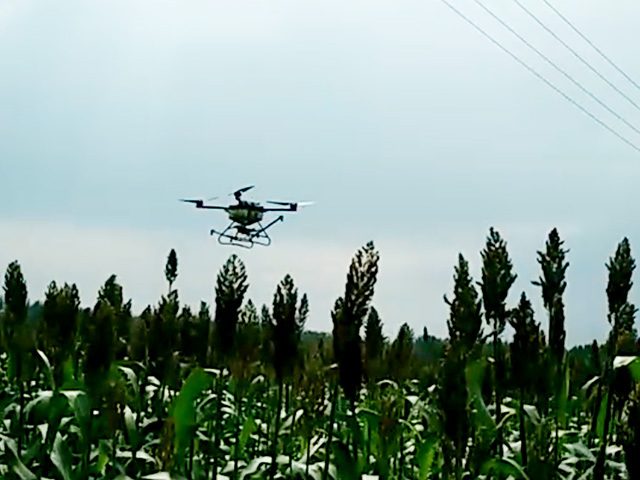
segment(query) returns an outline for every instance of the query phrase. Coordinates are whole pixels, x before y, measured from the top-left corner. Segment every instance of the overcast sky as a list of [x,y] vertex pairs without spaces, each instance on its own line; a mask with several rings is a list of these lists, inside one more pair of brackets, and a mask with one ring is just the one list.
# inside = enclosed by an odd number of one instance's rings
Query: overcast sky
[[[635,254],[640,232],[636,207],[640,202],[640,154],[572,105],[476,31],[439,0],[287,0],[253,1],[148,0],[43,2],[0,0],[0,269],[18,258],[28,282],[30,301],[41,299],[50,280],[76,282],[86,305],[94,303],[99,286],[115,272],[138,313],[167,290],[163,272],[169,249],[177,249],[179,264],[178,288],[182,299],[196,308],[200,300],[212,301],[216,273],[231,253],[238,253],[248,269],[254,303],[270,303],[278,281],[288,272],[310,299],[309,329],[329,331],[332,302],[343,293],[349,261],[358,248],[373,239],[381,254],[380,273],[374,301],[391,337],[405,321],[419,334],[425,325],[433,335],[445,336],[448,312],[442,296],[451,292],[453,271],[459,251],[470,261],[475,280],[480,278],[480,252],[491,225],[506,238],[518,277],[509,300],[513,305],[523,290],[535,301],[537,320],[548,326],[533,280],[540,274],[535,256],[554,226],[568,246],[567,335],[569,345],[605,339],[609,327],[606,320],[606,262],[626,235]],[[177,198],[222,196],[244,185],[255,185],[251,198],[318,202],[270,229],[274,245],[248,251],[219,246],[208,230],[226,226],[226,217],[177,202]],[[640,3],[634,0],[562,0],[553,3],[638,83],[640,76],[637,54]],[[640,111],[607,86],[510,1],[484,0],[496,13],[629,123],[640,128]],[[640,145],[640,136],[511,36],[472,0],[448,0],[526,62],[632,142]],[[520,0],[639,105],[640,92],[593,51],[540,0]],[[631,299],[640,305],[636,290]]]

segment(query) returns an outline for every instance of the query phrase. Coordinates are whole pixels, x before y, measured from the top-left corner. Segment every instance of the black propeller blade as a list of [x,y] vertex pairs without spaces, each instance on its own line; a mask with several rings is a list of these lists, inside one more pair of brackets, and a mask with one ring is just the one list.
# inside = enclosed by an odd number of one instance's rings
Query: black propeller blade
[[237,198],[239,198],[241,194],[255,187],[253,185],[251,186],[244,187],[234,192],[233,192],[232,196],[233,195]]
[[203,200],[195,199],[179,199],[180,201],[188,203],[193,203],[197,206],[195,207],[202,207],[203,203]]
[[266,203],[274,204],[278,205],[287,206],[305,206],[312,205],[316,202],[291,202],[271,201],[267,201]]

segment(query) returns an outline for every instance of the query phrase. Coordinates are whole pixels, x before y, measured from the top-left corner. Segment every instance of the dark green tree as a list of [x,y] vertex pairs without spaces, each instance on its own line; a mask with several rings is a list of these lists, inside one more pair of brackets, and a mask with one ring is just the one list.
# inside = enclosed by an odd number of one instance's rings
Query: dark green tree
[[228,358],[234,350],[235,336],[245,294],[249,286],[245,267],[242,261],[235,254],[230,256],[218,274],[215,288],[216,298],[216,307],[213,327],[214,331],[214,353],[220,362]]
[[[373,294],[378,272],[379,254],[375,248],[374,243],[370,241],[358,251],[352,260],[347,277],[344,296],[337,299],[331,314],[333,323],[333,346],[334,358],[338,365],[339,383],[351,405],[351,412],[355,417],[355,403],[361,386],[363,369],[360,329],[368,313]],[[336,383],[332,396],[328,442],[327,445],[331,445],[336,404],[338,392]],[[325,467],[323,473],[323,480],[327,479],[330,448],[326,448]],[[353,455],[357,458],[357,445],[353,434]]]
[[99,403],[100,399],[104,392],[104,387],[111,364],[115,358],[115,314],[114,309],[109,303],[99,300],[94,307],[88,326],[84,340],[85,347],[85,355],[83,366],[85,382],[95,404]]
[[365,367],[367,379],[371,381],[376,381],[379,377],[381,373],[381,363],[384,350],[385,338],[382,331],[382,321],[375,307],[371,307],[365,325]]
[[[396,379],[400,387],[400,392],[404,392],[406,388],[406,382],[413,376],[414,358],[414,333],[406,322],[400,328],[397,336],[390,346],[387,357],[387,364],[392,377]],[[399,398],[398,412],[399,420],[405,421],[409,413],[410,405],[403,393]],[[399,478],[405,478],[405,456],[401,453],[398,464],[398,472]],[[405,438],[402,428],[398,433],[399,441],[399,452],[404,452]]]
[[[256,308],[250,298],[240,313],[235,340],[236,344],[236,350],[230,362],[230,371],[232,378],[231,385],[235,401],[236,413],[234,447],[234,462],[233,479],[238,480],[240,473],[240,467],[239,460],[241,456],[242,443],[239,438],[243,430],[243,424],[242,415],[244,410],[251,411],[251,403],[253,399],[251,394],[250,383],[254,372],[254,368],[260,357],[261,339],[261,327],[258,317]],[[243,408],[243,403],[250,408]]]
[[152,322],[153,312],[151,306],[147,306],[140,315],[140,316],[132,320],[131,332],[128,349],[130,359],[142,363],[146,368],[148,365],[148,360],[149,328]]
[[438,382],[437,398],[443,433],[442,444],[442,449],[445,461],[444,466],[445,476],[443,478],[461,480],[464,467],[463,462],[466,455],[467,447],[470,435],[470,422],[468,405],[469,401],[469,394],[464,374],[467,363],[466,357],[460,345],[449,343],[446,347]]
[[564,241],[560,239],[557,229],[554,228],[549,234],[545,246],[545,252],[538,251],[538,262],[542,270],[542,274],[537,281],[532,281],[534,285],[541,287],[544,306],[548,313],[549,323],[549,333],[548,338],[550,361],[550,379],[555,399],[555,420],[554,455],[556,468],[559,462],[558,455],[558,436],[559,428],[558,407],[564,375],[565,345],[566,332],[564,324],[565,320],[563,295],[566,288],[566,271],[569,265],[565,258],[569,250],[563,248]]
[[[216,306],[213,327],[213,337],[212,354],[217,366],[230,366],[233,355],[236,351],[236,335],[242,306],[248,286],[246,270],[242,261],[235,254],[230,256],[218,274],[215,289],[216,299],[215,297]],[[213,478],[217,479],[222,431],[222,379],[218,377],[217,386],[217,415],[215,423],[214,455]]]
[[270,330],[273,347],[273,356],[272,360],[278,386],[278,401],[276,411],[276,421],[272,446],[272,458],[270,478],[274,478],[276,471],[277,439],[279,432],[279,424],[282,401],[283,385],[292,376],[294,368],[299,359],[300,354],[299,349],[300,339],[309,310],[307,297],[304,293],[299,303],[297,289],[291,276],[287,274],[277,287],[273,301]]
[[105,283],[100,289],[98,293],[98,301],[106,303],[110,305],[116,311],[123,308],[124,299],[122,286],[117,281],[116,274],[109,276]]
[[482,324],[481,302],[478,298],[478,294],[474,286],[469,270],[469,265],[461,253],[458,259],[458,265],[455,269],[454,278],[454,298],[450,301],[445,295],[444,300],[451,310],[447,323],[451,347],[458,349],[465,355],[471,351],[481,336]]
[[445,437],[443,450],[448,466],[453,472],[453,477],[460,480],[463,469],[463,460],[466,455],[468,441],[470,434],[470,424],[468,407],[469,393],[464,374],[469,358],[481,336],[482,324],[481,304],[470,273],[468,263],[460,253],[454,273],[454,295],[451,301],[445,295],[444,300],[450,310],[448,322],[449,338],[439,378],[438,398]]
[[344,297],[340,297],[336,301],[332,312],[334,356],[339,368],[340,383],[347,398],[354,404],[361,384],[362,376],[362,365],[360,329],[368,313],[370,303],[374,293],[374,287],[377,279],[379,255],[374,246],[373,242],[369,242],[357,252],[351,263],[347,279]]
[[606,388],[609,393],[607,397],[604,424],[604,432],[594,471],[594,480],[603,480],[605,471],[605,455],[608,442],[614,396],[620,397],[618,403],[622,404],[630,392],[632,383],[627,371],[613,371],[613,360],[619,353],[619,347],[622,339],[628,336],[635,338],[634,322],[637,308],[627,300],[632,284],[632,275],[635,268],[635,261],[632,256],[628,239],[624,238],[618,245],[614,257],[610,259],[606,266],[609,272],[607,289],[608,307],[608,319],[612,327],[607,346],[607,353],[603,383],[599,387],[597,396],[599,401],[602,394],[602,389]]
[[212,322],[209,306],[206,302],[201,301],[197,319],[197,327],[199,339],[196,353],[198,364],[204,367],[207,363],[208,353],[210,343],[209,341]]
[[529,401],[531,393],[535,390],[535,379],[540,376],[544,368],[543,362],[544,344],[539,325],[535,322],[533,309],[526,295],[522,293],[518,306],[510,312],[509,321],[514,330],[514,334],[511,346],[511,369],[513,381],[519,393],[519,422],[522,462],[525,469],[528,463],[527,448],[527,433],[525,427],[525,416],[524,405]]
[[634,332],[634,321],[635,307],[628,302],[628,298],[629,292],[633,284],[632,280],[632,276],[636,266],[635,261],[631,254],[631,247],[628,239],[624,238],[618,245],[614,257],[610,259],[606,266],[608,271],[608,283],[607,287],[608,309],[608,318],[609,322],[612,326],[612,335],[616,336],[625,331],[630,332]]
[[98,302],[105,303],[112,307],[114,316],[114,326],[116,334],[115,353],[117,359],[123,359],[126,354],[131,328],[132,315],[131,312],[131,300],[124,302],[123,288],[117,281],[116,275],[111,275],[100,289],[98,293]]
[[400,382],[405,381],[411,378],[414,353],[414,335],[412,330],[408,324],[404,323],[399,330],[398,335],[389,348],[388,359],[388,363],[389,369],[395,379]]
[[148,319],[149,323],[147,335],[148,343],[149,373],[160,380],[160,386],[156,391],[153,401],[153,408],[156,415],[160,416],[164,415],[165,403],[163,399],[167,387],[177,389],[179,385],[179,374],[180,326],[179,320],[180,304],[177,291],[173,290],[167,297],[162,296],[158,305]]
[[180,349],[182,356],[187,362],[192,364],[196,362],[196,357],[197,347],[200,341],[199,333],[197,327],[197,319],[193,314],[190,307],[184,304],[177,320],[178,321]]
[[[507,317],[507,310],[506,301],[508,293],[516,278],[508,253],[506,243],[500,236],[498,232],[491,227],[487,238],[485,247],[481,254],[483,262],[481,287],[486,321],[492,329],[494,363],[493,365],[496,413],[496,424],[501,426],[501,415],[502,392],[504,380],[504,364],[499,346],[499,338],[505,328]],[[497,440],[498,456],[502,458],[502,447],[503,441],[502,428],[498,427]]]
[[80,307],[80,299],[78,290],[75,284],[71,285],[65,284],[62,288],[58,288],[55,282],[51,282],[46,293],[43,311],[43,337],[42,342],[43,348],[53,368],[56,385],[61,386],[63,375],[63,369],[66,362],[74,366],[73,358],[75,351],[78,328],[78,318]]
[[555,227],[549,234],[544,253],[538,250],[538,261],[542,270],[542,275],[537,281],[531,282],[535,285],[541,287],[543,303],[549,315],[549,329],[548,342],[552,358],[556,367],[561,366],[565,352],[565,340],[566,334],[564,326],[565,321],[563,295],[567,285],[565,277],[569,263],[564,259],[569,250],[563,248],[564,241],[561,240]]
[[273,300],[271,320],[271,340],[274,345],[273,366],[276,374],[276,378],[279,384],[292,375],[294,366],[299,357],[299,349],[300,339],[308,314],[308,301],[305,293],[298,303],[298,293],[291,275],[286,275],[277,287]]
[[[84,468],[88,467],[93,444],[99,437],[106,436],[112,437],[123,422],[124,382],[112,369],[112,365],[116,357],[116,330],[115,325],[116,313],[114,307],[105,300],[98,300],[88,321],[84,339],[85,348],[83,366],[84,382],[90,403],[90,409],[88,413],[88,422],[85,433],[86,437],[85,451],[83,457]],[[94,412],[99,412],[97,417]]]
[[19,394],[18,445],[18,452],[22,447],[24,416],[25,383],[30,380],[32,373],[32,354],[35,347],[34,333],[27,323],[28,305],[28,297],[27,286],[19,263],[15,261],[8,265],[4,279],[4,305],[2,321],[4,339],[9,356],[9,375],[18,388]]
[[174,249],[171,249],[166,263],[165,270],[165,277],[169,285],[169,294],[172,290],[172,286],[177,278],[178,274],[178,264],[177,255]]

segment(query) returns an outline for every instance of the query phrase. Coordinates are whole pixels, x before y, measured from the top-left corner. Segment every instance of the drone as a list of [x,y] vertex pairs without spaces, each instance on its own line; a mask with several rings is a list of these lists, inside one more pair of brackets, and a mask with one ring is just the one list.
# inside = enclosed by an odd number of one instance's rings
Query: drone
[[[223,245],[232,245],[247,248],[251,248],[255,245],[269,246],[272,240],[267,233],[268,229],[278,222],[284,220],[284,215],[280,215],[264,227],[261,222],[266,212],[296,212],[299,207],[313,204],[313,202],[293,202],[267,201],[268,204],[277,205],[277,207],[264,207],[259,203],[241,199],[243,193],[255,187],[247,186],[232,193],[237,203],[226,206],[220,205],[207,205],[203,199],[180,199],[180,201],[195,204],[196,208],[218,210],[223,210],[227,213],[231,222],[223,231],[210,230],[210,235],[218,235],[218,242]],[[207,201],[214,200],[219,197],[213,197]]]

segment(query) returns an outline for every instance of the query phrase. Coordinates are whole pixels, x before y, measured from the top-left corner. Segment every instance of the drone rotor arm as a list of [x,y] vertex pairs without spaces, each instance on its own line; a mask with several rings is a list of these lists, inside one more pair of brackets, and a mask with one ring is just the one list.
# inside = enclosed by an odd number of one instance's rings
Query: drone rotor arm
[[225,210],[228,208],[224,206],[208,205],[204,205],[204,200],[198,199],[178,199],[181,201],[187,203],[191,203],[195,204],[196,208],[207,209],[218,209]]
[[228,209],[228,207],[215,205],[201,205],[197,208],[207,209],[226,210]]

